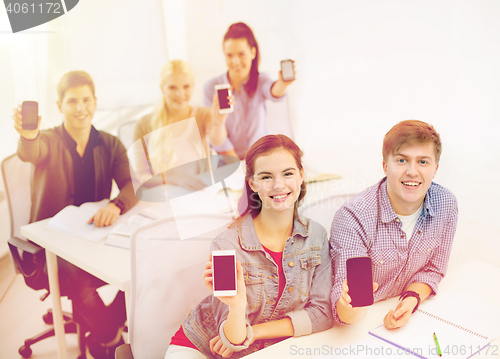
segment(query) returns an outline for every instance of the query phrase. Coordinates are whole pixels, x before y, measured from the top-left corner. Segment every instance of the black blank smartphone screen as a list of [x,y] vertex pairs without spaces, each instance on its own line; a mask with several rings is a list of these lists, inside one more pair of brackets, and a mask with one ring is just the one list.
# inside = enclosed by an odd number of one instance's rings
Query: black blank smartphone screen
[[214,276],[214,290],[224,291],[225,290],[235,290],[235,275],[236,277],[235,268],[235,257],[231,255],[226,256],[213,256]]
[[27,101],[22,104],[22,125],[23,129],[32,130],[36,129],[38,125],[38,103],[34,101]]
[[217,89],[218,95],[219,105],[220,109],[226,109],[230,108],[229,101],[227,98],[229,94],[228,89],[219,89],[218,91]]
[[373,304],[373,281],[372,276],[371,259],[368,257],[358,257],[356,258],[351,258],[346,261],[347,273],[348,294],[351,298],[351,305],[354,307],[358,307],[367,306]]

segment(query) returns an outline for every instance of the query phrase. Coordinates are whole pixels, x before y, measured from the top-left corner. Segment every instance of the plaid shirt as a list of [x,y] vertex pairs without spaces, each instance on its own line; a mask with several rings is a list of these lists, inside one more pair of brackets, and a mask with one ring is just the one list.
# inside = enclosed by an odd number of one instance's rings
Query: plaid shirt
[[331,294],[332,308],[335,320],[342,323],[337,314],[336,305],[341,294],[342,284],[346,277],[346,260],[353,257],[369,256],[372,260],[373,281],[378,283],[379,287],[374,294],[374,300],[378,301],[401,294],[412,283],[426,283],[432,290],[431,296],[436,294],[438,284],[445,275],[458,219],[458,207],[456,198],[449,190],[437,184],[432,183],[425,197],[422,213],[418,219],[409,242],[399,219],[391,206],[387,191],[386,177],[377,184],[360,193],[339,209],[333,219],[330,242],[330,248],[334,274],[334,283]]

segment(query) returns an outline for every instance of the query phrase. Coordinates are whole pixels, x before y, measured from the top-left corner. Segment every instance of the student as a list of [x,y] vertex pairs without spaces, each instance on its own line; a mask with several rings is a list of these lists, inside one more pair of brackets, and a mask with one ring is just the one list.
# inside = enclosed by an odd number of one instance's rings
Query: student
[[[165,64],[161,71],[160,87],[163,96],[156,106],[152,114],[148,114],[139,120],[134,131],[134,142],[150,133],[149,139],[145,137],[151,167],[144,160],[144,154],[131,155],[131,161],[140,183],[144,183],[152,176],[145,186],[150,187],[162,184],[162,178],[156,175],[176,166],[182,158],[188,157],[202,159],[207,157],[210,153],[206,139],[208,135],[212,143],[222,143],[228,135],[218,131],[213,137],[212,122],[212,115],[218,122],[224,122],[226,115],[218,114],[218,102],[213,104],[213,109],[209,107],[196,107],[188,105],[194,88],[194,75],[190,66],[182,60],[174,60]],[[181,172],[170,171],[165,177],[167,183],[193,190],[199,190],[207,187],[204,183],[192,175],[208,170],[206,161],[199,161],[188,168],[184,167]],[[196,125],[179,122],[192,117],[196,118]],[[177,126],[165,127],[177,123]]]
[[411,315],[425,299],[436,294],[438,284],[445,275],[458,219],[458,209],[456,197],[447,189],[432,181],[438,169],[441,151],[440,136],[431,125],[416,120],[398,122],[385,136],[383,144],[383,169],[386,175],[380,182],[362,192],[338,210],[333,220],[331,234],[331,256],[334,263],[334,284],[331,294],[333,313],[336,320],[342,323],[353,323],[361,321],[366,314],[367,308],[354,308],[350,305],[349,284],[346,280],[346,259],[354,257],[369,256],[372,261],[374,288],[374,300],[378,301],[395,296],[400,296],[400,301],[396,308],[388,312],[384,319],[385,328],[392,329],[402,327],[410,320]]
[[214,121],[218,130],[222,132],[227,131],[227,140],[219,146],[213,146],[218,153],[236,155],[242,160],[250,146],[261,137],[270,133],[267,122],[266,105],[265,100],[278,101],[285,95],[287,88],[293,81],[284,82],[280,71],[278,80],[274,81],[265,73],[259,73],[258,66],[260,57],[258,44],[251,29],[245,23],[235,23],[230,26],[224,37],[223,44],[223,49],[228,69],[227,72],[206,82],[204,88],[204,105],[209,106],[214,100],[215,92],[214,85],[230,83],[233,89],[234,103],[234,112],[229,114],[226,121]]
[[[216,353],[225,357],[231,354],[233,358],[241,357],[273,344],[287,337],[305,335],[330,328],[333,322],[329,298],[329,294],[332,283],[332,272],[326,231],[317,223],[298,216],[298,207],[305,194],[304,172],[302,167],[300,150],[294,142],[284,135],[269,135],[260,139],[251,147],[246,156],[245,192],[240,202],[240,217],[212,242],[211,250],[235,249],[237,260],[237,296],[221,297],[208,296],[192,311],[172,340],[165,358],[204,358]],[[212,291],[212,263],[210,260],[203,275],[206,286]]]
[[[80,206],[82,203],[99,201],[110,197],[113,179],[117,184],[121,192],[104,207],[98,210],[89,222],[98,227],[112,225],[120,215],[126,212],[137,202],[130,178],[129,164],[125,148],[117,138],[105,132],[96,130],[91,123],[96,107],[96,101],[94,83],[89,75],[82,71],[72,71],[63,76],[58,85],[58,107],[64,117],[63,124],[52,129],[40,131],[41,115],[36,130],[23,130],[22,125],[22,114],[20,106],[13,110],[14,126],[20,137],[17,154],[21,160],[33,163],[31,222],[42,220],[53,216],[68,205]],[[114,348],[121,343],[121,327],[126,320],[124,296],[120,291],[111,306],[106,307],[95,289],[106,283],[66,261],[58,257],[61,295],[66,295],[72,300],[75,311],[79,312],[90,328],[91,334],[88,338],[89,349],[94,358],[114,358]]]

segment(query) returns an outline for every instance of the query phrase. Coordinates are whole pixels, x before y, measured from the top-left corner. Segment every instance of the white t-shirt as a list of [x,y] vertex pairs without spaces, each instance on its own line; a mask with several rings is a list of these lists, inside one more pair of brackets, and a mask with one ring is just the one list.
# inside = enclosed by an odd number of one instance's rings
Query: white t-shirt
[[397,215],[400,220],[402,225],[402,229],[405,233],[407,238],[407,241],[409,241],[412,235],[415,226],[421,213],[422,213],[423,205],[423,201],[422,203],[418,209],[412,214],[407,216],[403,216],[398,214]]

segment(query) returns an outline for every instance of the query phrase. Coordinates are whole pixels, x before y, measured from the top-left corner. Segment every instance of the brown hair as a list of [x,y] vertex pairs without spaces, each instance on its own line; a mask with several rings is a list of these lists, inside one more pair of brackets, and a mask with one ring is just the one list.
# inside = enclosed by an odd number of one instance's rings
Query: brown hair
[[[252,191],[249,184],[250,177],[253,177],[255,170],[255,161],[261,156],[266,155],[279,150],[285,150],[293,156],[300,172],[303,168],[301,158],[302,154],[301,150],[290,138],[284,135],[268,135],[261,138],[256,142],[252,146],[248,151],[245,158],[246,168],[245,183],[242,196],[237,207],[240,214],[240,219],[249,213],[255,218],[260,213],[262,206],[262,202],[258,194]],[[306,193],[306,182],[302,181],[301,190],[298,198],[294,205],[294,218],[298,218],[298,208]]]
[[418,120],[406,120],[400,122],[391,128],[391,130],[387,132],[384,138],[382,152],[384,161],[386,161],[389,155],[396,153],[400,149],[402,145],[407,144],[423,143],[432,142],[434,147],[436,162],[439,163],[442,147],[440,137],[432,125],[426,123]]
[[71,71],[62,76],[58,84],[57,89],[59,101],[62,102],[64,98],[65,93],[68,89],[82,86],[87,85],[89,86],[94,97],[95,97],[95,87],[92,79],[89,74],[83,71]]
[[259,75],[258,66],[260,59],[259,51],[259,47],[255,37],[250,27],[243,22],[239,22],[231,25],[224,36],[223,43],[230,39],[245,39],[250,47],[256,48],[256,55],[252,62],[248,81],[245,83],[244,88],[247,93],[249,97],[253,97],[255,93],[257,88],[258,80]]

